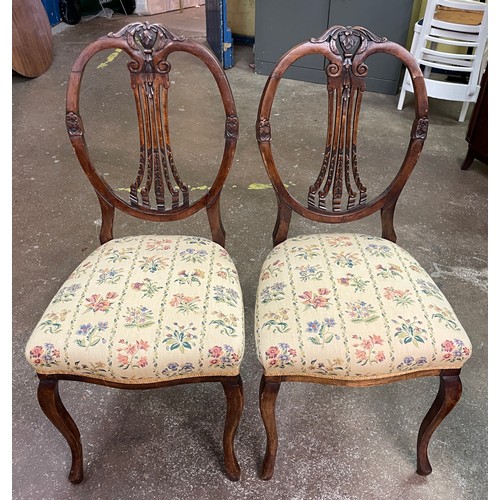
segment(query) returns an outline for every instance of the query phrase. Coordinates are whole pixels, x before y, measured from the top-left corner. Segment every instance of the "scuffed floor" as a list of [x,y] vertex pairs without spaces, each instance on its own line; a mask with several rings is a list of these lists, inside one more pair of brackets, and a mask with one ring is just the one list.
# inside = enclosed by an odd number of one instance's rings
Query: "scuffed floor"
[[[234,164],[223,194],[222,206],[229,250],[239,271],[246,311],[246,351],[242,367],[246,402],[235,446],[242,470],[242,481],[232,484],[222,472],[222,431],[226,405],[222,389],[218,384],[189,385],[150,391],[126,391],[68,382],[61,383],[62,399],[81,430],[84,452],[85,480],[75,487],[68,482],[70,455],[66,442],[43,415],[36,400],[37,378],[24,359],[24,345],[54,293],[79,262],[97,246],[100,217],[97,200],[77,161],[66,134],[64,119],[66,85],[72,63],[89,42],[138,19],[163,23],[178,33],[204,41],[204,10],[195,8],[146,18],[116,15],[110,20],[95,18],[54,34],[54,63],[48,72],[33,81],[13,75],[13,499],[218,499],[362,499],[451,500],[487,498],[487,167],[476,161],[466,173],[459,168],[468,148],[465,139],[467,123],[457,123],[460,104],[430,100],[430,132],[419,163],[401,197],[395,218],[398,241],[430,272],[454,308],[473,343],[474,354],[462,371],[463,399],[434,434],[429,453],[434,472],[425,478],[415,474],[417,430],[437,391],[437,379],[421,379],[380,387],[357,389],[294,383],[283,384],[278,398],[277,417],[280,442],[274,478],[267,483],[258,479],[266,438],[258,410],[258,392],[261,369],[256,356],[253,333],[253,304],[261,262],[270,250],[276,209],[275,199],[259,155],[254,129],[258,103],[267,77],[253,74],[251,48],[235,47],[235,67],[227,71],[240,119],[240,135]],[[110,178],[126,164],[132,168],[124,178],[123,189],[135,174],[137,153],[133,102],[122,112],[120,99],[130,97],[123,53],[109,59],[105,54],[92,63],[84,96],[90,124],[86,125],[91,152]],[[192,76],[199,65],[186,56],[178,56],[172,73],[177,93],[172,108],[177,144],[177,166],[185,165],[193,195],[204,192],[221,156],[223,131],[208,122],[221,114],[210,81]],[[319,85],[283,80],[274,112],[273,142],[284,180],[301,197],[319,167],[325,132],[315,133],[315,123],[326,116],[325,88]],[[409,134],[412,96],[401,113],[396,111],[397,96],[365,93],[364,104],[367,139],[359,146],[360,170],[377,188],[401,160]],[[201,212],[191,220],[166,226],[132,220],[118,213],[115,236],[144,233],[209,235],[206,217]],[[290,235],[337,230],[293,216]],[[340,229],[380,235],[380,219],[375,216]],[[116,110],[121,124],[114,126],[111,118]]]

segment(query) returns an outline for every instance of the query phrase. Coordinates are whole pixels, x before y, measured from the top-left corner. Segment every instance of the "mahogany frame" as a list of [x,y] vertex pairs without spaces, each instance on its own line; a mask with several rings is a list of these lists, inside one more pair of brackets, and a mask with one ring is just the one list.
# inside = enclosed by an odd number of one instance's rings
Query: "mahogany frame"
[[[66,124],[69,137],[79,161],[97,195],[102,215],[100,238],[101,245],[113,239],[113,225],[115,209],[144,220],[167,222],[184,219],[206,208],[213,241],[224,247],[225,234],[220,211],[220,194],[233,160],[238,136],[238,121],[234,99],[225,73],[212,53],[202,45],[174,34],[161,24],[131,23],[117,33],[110,33],[87,46],[74,63],[68,83],[66,105]],[[98,172],[91,161],[85,138],[83,122],[79,112],[79,100],[81,82],[86,65],[95,54],[104,50],[120,48],[131,57],[128,67],[131,73],[131,83],[136,99],[141,144],[139,172],[135,183],[138,191],[137,179],[146,175],[147,186],[139,191],[143,203],[135,192],[128,203],[118,196]],[[178,51],[187,52],[201,60],[209,69],[217,84],[226,115],[224,152],[218,173],[209,191],[190,206],[186,187],[180,179],[173,163],[168,127],[168,111],[166,96],[169,84],[168,76],[170,69],[169,54]],[[39,374],[38,399],[41,409],[66,440],[71,450],[72,460],[69,479],[72,483],[80,483],[83,478],[83,457],[79,429],[61,401],[58,388],[60,380],[69,380],[131,390],[145,390],[184,384],[214,382],[221,383],[226,397],[227,407],[223,438],[224,466],[229,479],[236,481],[240,479],[240,469],[234,450],[234,440],[243,409],[243,388],[241,376],[196,376],[150,383],[123,383],[73,374]],[[146,201],[153,186],[158,206],[153,209]],[[165,201],[165,183],[172,198],[172,208],[168,209],[160,202]],[[174,188],[169,178],[171,173],[179,188]],[[158,95],[161,91],[165,100],[159,106]],[[181,194],[185,201],[179,206],[178,201]],[[149,141],[144,132],[149,127]],[[145,103],[144,99],[150,99],[155,104]],[[150,114],[143,113],[146,108]]]
[[[373,34],[363,27],[332,26],[318,39],[312,39],[293,48],[280,59],[269,76],[261,97],[256,124],[256,135],[263,162],[277,196],[277,218],[273,233],[273,246],[278,245],[287,239],[292,212],[314,221],[334,224],[354,221],[381,211],[382,237],[396,243],[393,218],[396,204],[400,194],[419,158],[428,131],[428,100],[423,76],[415,58],[403,47]],[[289,193],[279,174],[272,152],[270,116],[274,98],[281,79],[288,67],[300,58],[311,54],[323,55],[329,62],[326,69],[329,100],[327,141],[322,168],[317,180],[309,189],[307,208]],[[365,61],[371,54],[386,53],[396,57],[407,67],[413,82],[415,98],[415,116],[405,157],[399,170],[390,185],[379,195],[367,202],[366,189],[361,182],[357,170],[356,145],[359,114],[362,93],[365,89],[364,78],[368,71]],[[271,376],[263,373],[260,386],[260,410],[267,437],[266,452],[261,471],[261,479],[268,480],[273,477],[278,443],[278,438],[275,413],[277,396],[282,382],[302,382],[355,387],[366,387],[391,383],[426,376],[439,376],[440,382],[438,394],[420,426],[417,443],[417,474],[428,475],[432,470],[428,457],[428,446],[432,434],[460,399],[461,393],[460,369],[431,369],[366,380],[331,379],[297,375]],[[342,208],[343,181],[348,195],[347,206]],[[327,209],[325,199],[332,189],[332,209]],[[351,183],[351,173],[358,193]]]

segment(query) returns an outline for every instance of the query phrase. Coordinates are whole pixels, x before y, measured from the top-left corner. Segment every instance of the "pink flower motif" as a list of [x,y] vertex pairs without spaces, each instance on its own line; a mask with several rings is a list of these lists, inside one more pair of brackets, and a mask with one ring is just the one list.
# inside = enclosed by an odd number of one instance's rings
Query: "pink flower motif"
[[144,356],[138,360],[138,363],[137,363],[140,368],[143,368],[147,366],[148,365],[148,361],[146,357]]
[[118,363],[121,365],[128,365],[128,357],[122,354],[118,354],[117,357]]
[[367,339],[363,339],[361,344],[364,350],[370,350],[372,346],[373,345],[371,340]]
[[182,301],[182,294],[175,294],[173,298],[171,299],[170,304],[173,307],[177,307]]
[[355,353],[359,361],[365,360],[367,357],[367,355],[365,351],[357,349]]
[[446,340],[441,344],[444,351],[449,352],[453,351],[454,347],[454,345],[453,341],[449,340]]
[[329,289],[323,288],[318,289],[318,294],[308,291],[303,292],[303,294],[299,296],[303,301],[307,308],[311,307],[315,309],[320,308],[328,308],[330,304],[328,302],[330,298],[324,297],[330,293]]
[[213,348],[209,349],[209,353],[212,357],[216,358],[220,357],[223,351],[221,347],[219,346],[214,346]]
[[266,351],[266,355],[270,358],[276,358],[279,352],[279,350],[276,346],[272,346]]
[[376,355],[375,358],[377,362],[381,362],[385,360],[385,355],[383,351],[379,351]]
[[125,352],[129,355],[134,355],[137,351],[137,346],[134,344],[130,344],[125,348]]
[[108,292],[105,298],[98,294],[93,294],[90,298],[86,298],[87,303],[86,307],[94,312],[108,312],[112,304],[111,300],[119,296],[114,292]]
[[139,340],[138,342],[137,340],[137,345],[138,349],[143,350],[148,350],[150,346],[149,346],[148,342],[143,340]]
[[40,357],[43,352],[43,350],[42,346],[37,346],[31,350],[30,353],[33,357]]

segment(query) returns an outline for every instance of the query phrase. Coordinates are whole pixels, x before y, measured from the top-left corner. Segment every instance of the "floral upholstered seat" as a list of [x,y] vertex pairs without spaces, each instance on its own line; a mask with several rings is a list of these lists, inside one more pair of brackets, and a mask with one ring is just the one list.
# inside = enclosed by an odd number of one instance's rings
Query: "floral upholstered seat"
[[55,296],[32,334],[26,349],[27,359],[39,374],[75,374],[128,383],[146,383],[185,377],[220,375],[238,375],[244,344],[242,294],[235,267],[227,252],[219,245],[205,238],[182,236],[139,236],[112,240],[98,248],[74,271]]
[[273,248],[263,265],[256,299],[256,340],[260,361],[267,375],[301,375],[345,379],[379,378],[410,371],[461,368],[471,353],[470,341],[447,300],[425,270],[401,247],[385,239],[358,234],[320,234],[291,238]]

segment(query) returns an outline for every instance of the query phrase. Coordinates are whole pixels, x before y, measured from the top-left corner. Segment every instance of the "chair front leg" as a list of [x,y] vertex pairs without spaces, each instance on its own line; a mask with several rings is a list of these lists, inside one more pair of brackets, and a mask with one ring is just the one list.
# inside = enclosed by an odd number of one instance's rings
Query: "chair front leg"
[[266,431],[267,439],[266,452],[262,469],[262,480],[268,480],[272,478],[274,471],[278,442],[277,429],[275,415],[275,408],[277,396],[279,391],[281,382],[279,377],[266,377],[264,374],[261,379],[260,390],[260,410],[262,418]]
[[431,436],[443,420],[451,411],[460,400],[462,389],[462,385],[459,376],[461,370],[443,370],[440,375],[440,384],[437,396],[420,427],[417,444],[417,473],[424,476],[429,474],[433,471],[428,458],[428,446]]
[[241,376],[233,377],[229,380],[222,382],[227,402],[227,410],[226,417],[223,440],[224,458],[226,473],[232,481],[238,481],[240,478],[240,468],[234,450],[234,439],[240,420],[242,414],[244,401],[243,396],[243,388]]
[[39,403],[42,410],[47,417],[52,423],[62,434],[70,446],[72,457],[72,463],[69,478],[71,482],[76,484],[81,482],[83,478],[83,457],[79,431],[75,423],[61,401],[58,388],[58,380],[53,378],[46,378],[39,376],[40,380],[37,394]]

